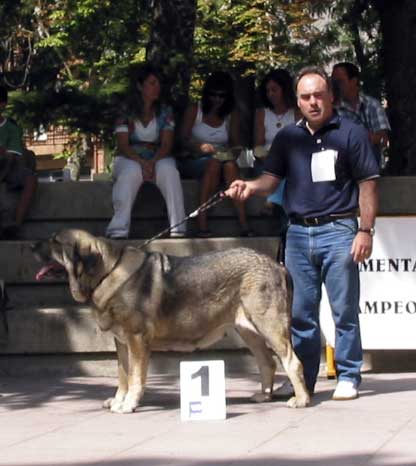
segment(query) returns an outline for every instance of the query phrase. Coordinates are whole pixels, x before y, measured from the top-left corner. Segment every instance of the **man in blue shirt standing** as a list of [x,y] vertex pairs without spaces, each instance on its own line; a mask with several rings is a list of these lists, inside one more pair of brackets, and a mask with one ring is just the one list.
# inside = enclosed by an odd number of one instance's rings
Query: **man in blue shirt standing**
[[[265,163],[263,174],[258,179],[247,181],[235,180],[225,194],[234,199],[245,200],[252,195],[268,195],[276,189],[282,179],[286,177],[285,208],[290,220],[286,242],[285,263],[293,279],[294,293],[292,312],[292,327],[294,348],[303,365],[307,388],[313,394],[319,370],[321,349],[319,317],[322,283],[326,287],[336,328],[336,344],[335,353],[338,381],[333,400],[356,399],[361,378],[362,352],[359,324],[359,278],[358,263],[368,259],[372,251],[372,240],[378,203],[377,179],[379,170],[366,130],[347,119],[339,117],[333,107],[333,97],[330,80],[324,71],[317,67],[307,67],[300,71],[296,81],[296,89],[298,104],[304,118],[300,122],[285,127],[276,136]],[[358,210],[360,215],[360,226],[357,220]]]

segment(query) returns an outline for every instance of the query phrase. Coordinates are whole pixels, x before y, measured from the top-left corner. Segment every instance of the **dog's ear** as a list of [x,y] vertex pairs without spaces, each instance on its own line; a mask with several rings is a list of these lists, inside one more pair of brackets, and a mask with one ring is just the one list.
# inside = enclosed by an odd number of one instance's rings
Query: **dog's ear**
[[67,272],[70,286],[71,292],[75,300],[82,303],[86,302],[88,300],[89,296],[88,290],[86,290],[80,280],[83,275],[84,264],[83,265],[77,244],[68,242],[60,245],[63,264]]

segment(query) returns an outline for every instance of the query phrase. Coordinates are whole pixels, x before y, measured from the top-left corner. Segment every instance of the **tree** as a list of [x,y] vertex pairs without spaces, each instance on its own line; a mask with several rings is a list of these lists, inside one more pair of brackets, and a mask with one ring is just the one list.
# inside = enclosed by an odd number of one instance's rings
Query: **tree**
[[3,0],[0,4],[0,72],[7,86],[13,89],[25,86],[29,73],[33,56],[34,38],[31,23],[31,17],[33,10],[28,1]]
[[176,108],[181,112],[185,107],[187,102],[189,86],[191,77],[190,72],[193,60],[193,41],[196,16],[196,0],[153,0],[152,9],[151,31],[146,54],[147,60],[159,66],[166,80],[164,88],[169,89],[174,98]]
[[389,114],[392,128],[391,149],[391,155],[388,170],[390,174],[416,175],[416,65],[416,56],[414,48],[416,43],[416,2],[409,0],[397,0],[393,2],[382,0],[375,0],[374,4],[380,16],[382,36],[382,55],[384,66]]
[[[2,13],[11,13],[6,28],[0,30],[3,38],[9,37],[16,43],[16,31],[25,30],[30,34],[32,47],[30,61],[30,69],[26,80],[21,79],[25,71],[18,66],[12,68],[3,66],[3,80],[8,84],[12,78],[15,82],[21,82],[19,89],[12,97],[15,112],[25,127],[36,129],[39,125],[62,124],[76,131],[100,134],[110,131],[114,119],[113,108],[117,103],[112,100],[127,89],[127,69],[131,64],[144,59],[148,35],[149,15],[144,15],[146,0],[40,0],[36,2],[21,0],[13,7],[13,0],[6,0]],[[3,56],[6,52],[3,44]]]
[[[322,34],[316,26],[315,7],[308,1],[289,2],[280,0],[250,0],[228,1],[206,0],[198,2],[198,18],[195,38],[196,70],[198,75],[206,74],[207,70],[226,67],[241,75],[249,75],[258,74],[275,67],[288,67],[293,70],[308,62],[323,63],[330,48],[322,39]],[[326,5],[331,2],[323,1]]]
[[362,83],[364,91],[378,98],[384,97],[384,76],[382,63],[380,57],[381,39],[379,14],[368,0],[347,0],[334,2],[320,3],[315,8],[315,12],[321,16],[326,16],[327,20],[320,27],[319,41],[324,40],[325,44],[330,44],[330,55],[325,63],[334,63],[338,61],[349,61],[356,62],[361,71]]
[[36,128],[40,125],[63,124],[76,131],[106,136],[111,131],[115,108],[127,89],[127,77],[130,66],[148,59],[159,65],[167,76],[167,87],[172,90],[173,101],[181,108],[185,106],[191,74],[193,75],[191,93],[199,88],[210,71],[220,68],[231,72],[236,76],[260,76],[269,68],[283,66],[294,72],[304,64],[330,65],[334,61],[356,61],[362,70],[364,90],[374,96],[387,98],[392,128],[389,173],[415,174],[416,170],[415,113],[416,92],[413,88],[416,71],[416,56],[413,51],[416,1],[408,0],[340,0],[336,1],[238,0],[3,0],[0,4],[0,15],[4,20],[0,22],[0,76],[10,89],[18,89],[12,95],[15,112],[26,128]]

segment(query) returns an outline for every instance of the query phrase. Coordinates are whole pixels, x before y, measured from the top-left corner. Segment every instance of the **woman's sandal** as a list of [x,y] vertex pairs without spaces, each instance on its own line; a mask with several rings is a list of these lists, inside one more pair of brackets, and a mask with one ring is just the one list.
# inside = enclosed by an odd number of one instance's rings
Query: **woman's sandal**
[[210,238],[214,235],[213,234],[209,229],[200,229],[196,234],[197,237],[200,238]]
[[254,237],[257,235],[251,229],[247,228],[242,228],[240,231],[240,237]]

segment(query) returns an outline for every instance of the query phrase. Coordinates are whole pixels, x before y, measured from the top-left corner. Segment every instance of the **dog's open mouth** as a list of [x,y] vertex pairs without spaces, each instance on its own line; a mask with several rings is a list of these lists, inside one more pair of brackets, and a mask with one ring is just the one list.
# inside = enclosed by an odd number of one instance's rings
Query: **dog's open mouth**
[[40,269],[36,275],[36,280],[39,281],[45,278],[62,278],[66,276],[66,271],[64,267],[60,264],[57,262],[51,262]]

